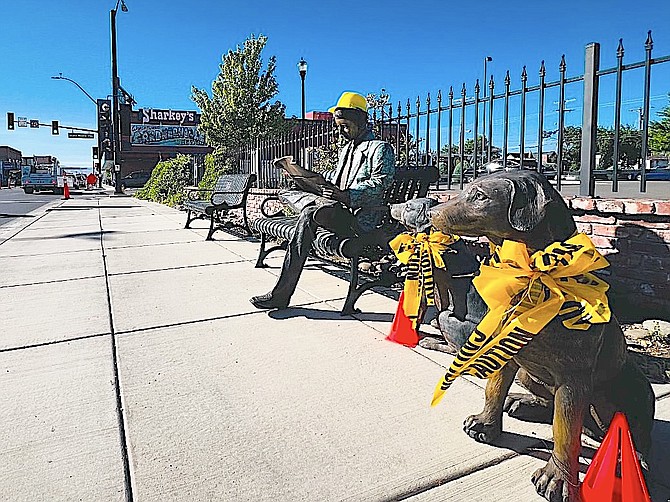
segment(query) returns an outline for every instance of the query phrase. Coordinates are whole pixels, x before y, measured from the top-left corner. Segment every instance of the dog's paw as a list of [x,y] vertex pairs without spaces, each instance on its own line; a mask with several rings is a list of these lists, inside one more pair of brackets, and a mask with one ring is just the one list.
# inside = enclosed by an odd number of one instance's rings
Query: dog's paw
[[539,423],[546,423],[551,424],[553,419],[553,406],[546,400],[540,397],[530,394],[511,393],[506,397],[503,409],[509,416],[520,420]]
[[553,456],[546,465],[534,472],[531,479],[536,489],[537,493],[550,502],[581,502],[578,481],[570,482],[567,478],[567,473],[563,472],[555,465]]
[[469,436],[479,442],[486,443],[491,443],[502,434],[502,421],[486,422],[481,414],[479,415],[472,415],[466,418],[463,429]]
[[452,355],[456,355],[458,353],[458,349],[454,347],[449,343],[439,339],[427,336],[419,340],[419,346],[426,349],[434,350],[447,353]]

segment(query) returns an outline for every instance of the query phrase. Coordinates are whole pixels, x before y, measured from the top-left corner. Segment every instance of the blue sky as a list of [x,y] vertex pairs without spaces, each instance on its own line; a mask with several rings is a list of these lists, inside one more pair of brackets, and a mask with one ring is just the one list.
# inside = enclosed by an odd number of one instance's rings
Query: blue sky
[[[326,110],[344,89],[367,93],[386,88],[394,103],[447,90],[450,84],[459,90],[464,81],[471,88],[475,79],[483,77],[483,58],[489,54],[494,60],[487,66],[501,86],[504,73],[509,68],[515,87],[523,65],[528,65],[529,85],[536,85],[540,60],[546,60],[548,81],[557,79],[560,56],[566,54],[569,75],[582,74],[584,46],[591,41],[601,42],[602,67],[614,66],[618,38],[624,38],[627,62],[642,60],[647,29],[653,31],[655,57],[670,54],[670,2],[663,0],[636,2],[618,0],[510,1],[453,2],[434,0],[403,1],[259,0],[250,1],[156,0],[127,0],[129,12],[117,12],[119,74],[122,86],[136,97],[139,108],[197,109],[190,99],[191,85],[209,90],[223,54],[254,34],[264,34],[269,38],[263,57],[277,56],[278,99],[287,105],[287,114],[300,116],[300,80],[296,65],[302,56],[309,62],[306,84],[306,110]],[[109,14],[116,0],[0,0],[0,19],[5,30],[0,43],[0,144],[16,147],[26,155],[55,154],[65,166],[90,166],[93,141],[68,139],[65,131],[53,138],[49,128],[7,130],[6,111],[45,123],[58,119],[64,125],[95,128],[96,108],[72,83],[49,79],[60,72],[75,80],[95,98],[111,94]],[[636,123],[641,97],[641,72],[637,72],[624,87],[623,122]],[[652,89],[652,113],[668,105],[670,63],[656,66]],[[604,96],[601,105],[601,121],[611,121],[613,107]],[[580,118],[579,97],[570,95],[576,109],[567,115],[568,124]],[[603,82],[603,91],[613,99],[612,83]],[[551,119],[547,113],[546,128],[551,129]]]

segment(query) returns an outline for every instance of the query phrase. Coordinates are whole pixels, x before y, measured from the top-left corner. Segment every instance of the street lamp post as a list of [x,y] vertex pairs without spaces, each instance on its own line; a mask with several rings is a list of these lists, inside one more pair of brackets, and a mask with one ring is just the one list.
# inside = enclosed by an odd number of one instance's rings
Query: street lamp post
[[[484,76],[483,83],[484,95],[483,126],[483,134],[482,157],[482,164],[484,164],[484,152],[487,151],[486,142],[487,137],[486,132],[486,110],[488,106],[486,99],[488,92],[487,69],[487,63],[492,61],[492,57],[486,56],[484,59]],[[492,121],[492,116],[488,119]],[[478,140],[475,138],[475,142]]]
[[111,41],[111,60],[112,82],[112,128],[113,130],[112,139],[114,155],[115,193],[118,194],[122,193],[121,187],[120,166],[121,133],[119,107],[119,92],[120,84],[118,75],[117,60],[116,29],[116,15],[120,2],[122,11],[127,13],[128,9],[124,0],[117,0],[115,8],[110,11]]
[[[96,107],[97,112],[97,102],[79,83],[74,80],[64,76],[61,72],[56,76],[52,76],[51,79],[61,80],[65,80],[70,82],[77,86],[87,97],[87,98],[93,102]],[[99,187],[102,187],[101,179],[101,175],[98,179]],[[92,170],[95,171],[95,163]]]
[[74,80],[64,76],[63,75],[62,73],[58,73],[60,74],[56,76],[52,76],[51,79],[61,80],[65,80],[70,82],[77,86],[88,98],[89,99],[97,106],[97,103],[95,99],[78,83]]
[[307,164],[306,163],[305,144],[305,138],[304,140],[305,133],[304,129],[305,123],[305,78],[307,71],[307,63],[301,56],[301,59],[298,63],[298,67],[301,80],[301,141],[303,161],[303,165]]

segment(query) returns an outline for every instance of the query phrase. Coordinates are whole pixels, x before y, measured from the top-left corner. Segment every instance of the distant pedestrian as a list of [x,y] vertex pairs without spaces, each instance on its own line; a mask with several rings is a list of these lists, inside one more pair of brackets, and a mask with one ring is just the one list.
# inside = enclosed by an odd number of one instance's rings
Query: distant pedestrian
[[86,177],[87,183],[87,189],[94,188],[95,188],[97,182],[97,178],[95,174],[92,172]]

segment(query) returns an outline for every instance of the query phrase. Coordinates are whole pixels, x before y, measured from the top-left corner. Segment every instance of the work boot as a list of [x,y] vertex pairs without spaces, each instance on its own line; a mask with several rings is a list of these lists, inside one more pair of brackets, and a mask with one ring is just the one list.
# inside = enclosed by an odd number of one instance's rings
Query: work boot
[[252,297],[250,301],[253,306],[259,309],[285,309],[288,305],[288,301],[279,299],[273,297],[272,293],[268,293],[266,294]]

